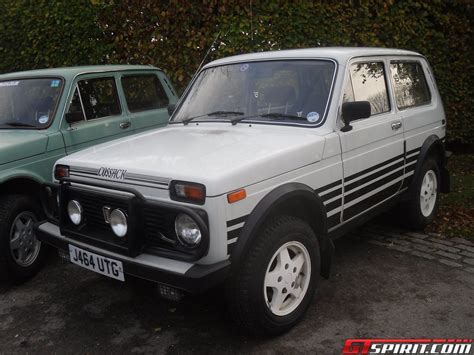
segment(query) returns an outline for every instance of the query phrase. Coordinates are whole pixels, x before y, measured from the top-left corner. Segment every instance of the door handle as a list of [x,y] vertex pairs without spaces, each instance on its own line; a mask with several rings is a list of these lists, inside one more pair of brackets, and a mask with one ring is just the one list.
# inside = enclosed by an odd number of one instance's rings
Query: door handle
[[402,123],[399,121],[397,122],[395,122],[391,124],[392,131],[393,130],[397,130],[401,128],[402,127]]
[[121,122],[119,126],[120,126],[121,129],[126,129],[130,127],[131,125],[131,123],[129,122]]

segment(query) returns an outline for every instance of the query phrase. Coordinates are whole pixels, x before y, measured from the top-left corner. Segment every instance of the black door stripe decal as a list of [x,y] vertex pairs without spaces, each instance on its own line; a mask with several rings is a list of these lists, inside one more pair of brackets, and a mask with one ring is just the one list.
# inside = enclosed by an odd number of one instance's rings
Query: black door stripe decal
[[345,192],[347,193],[352,190],[358,187],[390,172],[400,169],[400,171],[403,171],[402,166],[403,168],[404,163],[405,162],[401,161],[397,163],[365,177],[361,179],[346,185],[345,186]]
[[344,220],[347,220],[367,210],[391,196],[395,194],[399,190],[399,185],[395,184],[390,186],[383,190],[365,199],[358,203],[353,206],[344,209]]
[[[374,190],[395,180],[403,175],[403,170],[401,170],[391,174],[384,178],[374,182],[360,189],[350,193],[346,194],[344,198],[344,204],[348,203],[356,199],[369,193]],[[402,180],[398,181],[398,186],[401,185],[401,181]]]
[[397,156],[386,161],[375,165],[371,167],[361,171],[355,174],[351,175],[346,178],[345,177],[345,182],[347,182],[355,179],[372,171],[385,166],[400,159],[404,158],[404,154],[400,154],[402,155]]

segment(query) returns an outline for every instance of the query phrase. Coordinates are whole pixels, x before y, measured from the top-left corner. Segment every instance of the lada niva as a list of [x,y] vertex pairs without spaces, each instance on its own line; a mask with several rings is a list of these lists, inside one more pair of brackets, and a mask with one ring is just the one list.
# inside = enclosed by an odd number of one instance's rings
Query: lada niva
[[200,70],[175,108],[168,127],[103,144],[66,157],[57,162],[54,171],[59,188],[59,217],[40,224],[38,230],[41,240],[62,250],[70,261],[83,267],[122,281],[131,276],[155,281],[162,296],[173,298],[183,291],[198,292],[225,282],[229,308],[238,324],[251,333],[278,334],[288,329],[301,319],[312,300],[320,275],[328,277],[334,248],[333,239],[396,204],[403,204],[404,220],[415,228],[422,228],[435,217],[440,193],[449,191],[449,174],[445,165],[446,122],[442,104],[430,67],[422,54],[403,50],[368,48],[317,48],[241,55],[213,61]]

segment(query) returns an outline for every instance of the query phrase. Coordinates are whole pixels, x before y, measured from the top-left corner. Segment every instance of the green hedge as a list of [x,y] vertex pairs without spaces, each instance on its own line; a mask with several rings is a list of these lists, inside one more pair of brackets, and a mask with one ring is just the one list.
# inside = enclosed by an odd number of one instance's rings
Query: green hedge
[[215,0],[191,1],[157,1],[153,0],[127,1],[96,0],[92,1],[31,1],[3,0],[0,6],[0,71],[5,72],[31,68],[100,63],[131,63],[154,64],[166,70],[181,91],[197,68],[209,46],[220,31],[227,35],[220,38],[218,50],[212,52],[208,60],[224,56],[255,51],[324,46],[376,46],[402,48],[418,51],[425,55],[432,65],[448,116],[448,139],[452,142],[474,144],[474,71],[473,64],[474,52],[473,37],[474,3],[470,0],[439,1],[389,0],[349,1],[342,2],[326,1],[219,1]]

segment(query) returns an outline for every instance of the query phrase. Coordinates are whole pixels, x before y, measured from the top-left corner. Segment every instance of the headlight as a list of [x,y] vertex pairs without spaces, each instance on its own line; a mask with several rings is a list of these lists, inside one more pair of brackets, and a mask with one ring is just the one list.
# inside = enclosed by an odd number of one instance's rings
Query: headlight
[[110,214],[110,225],[115,235],[120,238],[124,237],[127,233],[128,226],[126,213],[119,209],[114,209]]
[[70,200],[68,203],[67,207],[68,215],[71,221],[74,225],[78,225],[81,223],[82,219],[83,210],[81,205],[78,201],[74,200]]
[[176,217],[175,224],[175,231],[177,236],[179,240],[184,246],[191,247],[196,247],[200,244],[202,237],[201,231],[198,225],[193,218],[186,214],[180,214]]

